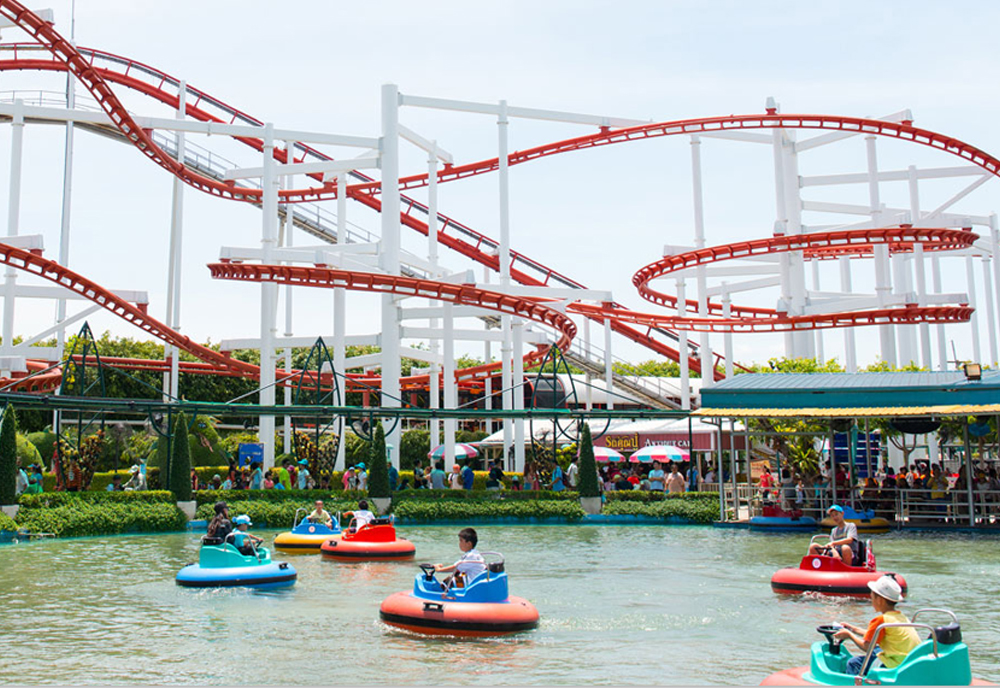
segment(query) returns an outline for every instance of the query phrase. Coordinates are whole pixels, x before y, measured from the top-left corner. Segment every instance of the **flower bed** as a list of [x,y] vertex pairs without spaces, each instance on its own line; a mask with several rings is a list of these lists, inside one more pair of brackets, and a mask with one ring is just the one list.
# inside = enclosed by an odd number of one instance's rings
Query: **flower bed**
[[429,501],[411,500],[394,504],[394,514],[400,521],[423,522],[480,521],[516,519],[560,519],[569,522],[578,521],[584,516],[584,512],[577,501],[569,500],[460,501],[448,500]]

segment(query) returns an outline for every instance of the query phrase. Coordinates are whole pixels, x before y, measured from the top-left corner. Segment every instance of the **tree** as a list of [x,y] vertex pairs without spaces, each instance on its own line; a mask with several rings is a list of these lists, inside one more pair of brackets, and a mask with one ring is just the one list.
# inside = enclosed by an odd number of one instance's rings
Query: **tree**
[[598,479],[590,429],[588,423],[582,423],[580,436],[579,469],[579,481],[578,490],[581,497],[596,497],[600,496],[597,480]]
[[181,411],[176,418],[173,438],[169,482],[168,488],[174,493],[176,501],[190,501],[192,497],[192,490],[190,473],[191,469],[191,462],[190,447],[188,441],[187,423],[185,415]]
[[7,405],[0,424],[0,505],[9,505],[16,504],[17,456],[17,421],[13,406]]
[[370,468],[368,484],[368,495],[373,498],[387,498],[391,496],[389,484],[384,430],[380,421],[375,426],[373,439],[371,443],[371,449],[369,462]]

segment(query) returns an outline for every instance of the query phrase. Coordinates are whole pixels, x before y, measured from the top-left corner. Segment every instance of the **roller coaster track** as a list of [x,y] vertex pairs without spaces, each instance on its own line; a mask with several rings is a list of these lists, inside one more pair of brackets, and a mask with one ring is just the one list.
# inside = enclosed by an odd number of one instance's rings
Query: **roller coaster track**
[[[123,135],[151,160],[196,189],[224,198],[253,203],[260,203],[261,191],[206,176],[170,156],[129,114],[107,83],[118,82],[176,107],[179,99],[164,87],[179,88],[179,81],[137,62],[104,53],[77,50],[48,24],[14,0],[0,0],[0,14],[31,34],[53,59],[19,59],[16,47],[14,60],[3,60],[0,69],[33,69],[71,72],[85,87]],[[996,176],[1000,170],[1000,160],[953,137],[913,127],[911,121],[895,122],[843,116],[779,114],[770,110],[762,115],[735,115],[663,122],[601,132],[514,152],[507,159],[512,166],[551,155],[618,143],[675,135],[692,135],[756,129],[794,128],[880,136],[920,144],[960,157]],[[615,303],[597,307],[575,304],[574,311],[599,321],[610,317],[613,329],[676,361],[681,353],[654,338],[654,334],[675,339],[677,334],[663,329],[670,317],[635,313]],[[441,215],[442,224],[438,234],[441,243],[497,271],[496,241]],[[188,89],[195,97],[187,105],[187,115],[203,121],[240,121],[258,126],[262,123],[196,90]],[[578,288],[582,285],[512,251],[511,276],[520,282],[533,285],[555,283]],[[447,167],[436,175],[441,183],[495,171],[500,166],[497,157],[464,165]],[[281,202],[295,203],[336,198],[336,188],[331,184],[279,191]],[[380,211],[380,183],[355,172],[352,177],[363,181],[348,186],[348,196]],[[814,316],[813,320],[786,324],[794,330],[861,324],[868,320],[837,314],[842,317]],[[401,223],[426,235],[428,225],[413,214],[426,213],[428,208],[404,196]],[[762,309],[734,305],[730,310],[736,319],[754,320],[764,316],[774,328],[781,319]],[[426,186],[428,174],[407,176],[400,180],[401,191]],[[304,152],[302,158],[330,159],[314,150],[298,143],[295,148]],[[263,147],[260,138],[236,137],[240,141],[260,151]],[[718,315],[724,307],[719,302],[708,301],[708,313]],[[159,80],[144,81],[129,74],[133,69],[145,76],[159,75]],[[897,314],[868,315],[878,321],[905,317]],[[680,318],[687,321],[685,329],[698,329],[694,318]],[[286,162],[285,151],[275,149],[275,158]],[[531,276],[519,268],[527,266],[539,277]],[[216,109],[225,116],[211,115],[206,108]],[[646,333],[633,328],[632,324],[646,327]],[[447,233],[453,227],[463,238]],[[925,312],[926,318],[946,317]],[[687,311],[695,304],[688,300]],[[104,67],[96,65],[99,56]]]

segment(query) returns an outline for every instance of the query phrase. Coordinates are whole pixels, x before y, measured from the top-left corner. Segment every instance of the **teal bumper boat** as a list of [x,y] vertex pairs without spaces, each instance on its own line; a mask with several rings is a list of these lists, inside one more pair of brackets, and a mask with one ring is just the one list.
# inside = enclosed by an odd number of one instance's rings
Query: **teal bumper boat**
[[[910,652],[900,665],[892,669],[874,665],[860,675],[846,674],[847,663],[851,656],[833,636],[839,630],[840,626],[821,626],[816,629],[828,639],[814,643],[811,648],[811,665],[776,672],[763,681],[760,685],[814,685],[837,686],[870,685],[920,686],[995,685],[972,677],[968,647],[962,640],[961,630],[956,616],[951,611],[940,609],[922,609],[915,613],[911,623],[885,624],[880,627],[907,626],[930,632],[928,638]],[[935,627],[917,621],[918,617],[932,612],[945,614],[951,617],[951,622],[943,626]],[[866,656],[864,666],[868,665],[870,657]],[[874,645],[869,651],[869,655],[875,650]]]
[[290,586],[294,584],[297,578],[297,571],[288,563],[272,561],[270,551],[264,547],[257,548],[255,554],[243,554],[229,542],[218,545],[203,545],[200,550],[198,563],[186,566],[176,576],[177,584],[186,587],[206,588],[215,587],[249,587],[259,589],[270,589]]

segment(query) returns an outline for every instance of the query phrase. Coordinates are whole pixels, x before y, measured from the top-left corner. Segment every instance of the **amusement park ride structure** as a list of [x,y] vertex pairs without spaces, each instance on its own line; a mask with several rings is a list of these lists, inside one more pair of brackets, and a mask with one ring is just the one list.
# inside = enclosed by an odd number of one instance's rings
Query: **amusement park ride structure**
[[[118,315],[166,344],[166,361],[117,360],[116,364],[164,371],[164,399],[177,399],[180,372],[247,376],[259,380],[261,406],[274,406],[276,389],[292,376],[290,348],[311,345],[322,332],[292,337],[290,315],[294,286],[333,291],[332,373],[349,389],[371,384],[380,388],[382,408],[399,408],[406,390],[428,389],[431,408],[456,409],[460,384],[483,387],[486,409],[498,394],[503,410],[523,410],[524,365],[539,362],[553,345],[590,374],[603,375],[607,390],[637,385],[613,374],[613,335],[623,336],[681,365],[681,393],[665,396],[639,388],[629,390],[661,408],[690,408],[690,367],[699,369],[705,385],[734,374],[733,334],[783,332],[786,356],[824,358],[824,334],[833,327],[843,330],[846,369],[857,370],[855,327],[876,325],[882,359],[891,364],[947,368],[944,325],[970,322],[974,360],[986,360],[980,349],[974,260],[981,259],[990,362],[998,362],[995,307],[1000,301],[1000,256],[997,217],[949,213],[951,206],[1000,173],[1000,160],[952,137],[915,127],[908,111],[881,118],[784,114],[769,100],[765,113],[653,122],[416,96],[382,86],[380,136],[370,137],[289,130],[255,119],[170,75],[131,59],[74,45],[44,16],[13,0],[0,0],[0,20],[29,34],[33,43],[0,43],[0,71],[67,73],[70,86],[60,99],[15,94],[0,101],[0,120],[11,123],[10,189],[6,237],[0,245],[0,262],[6,263],[0,373],[3,391],[51,392],[59,383],[65,329],[101,308]],[[642,297],[665,310],[638,312],[614,301],[611,292],[587,287],[511,248],[509,167],[553,155],[666,136],[689,138],[694,205],[693,246],[666,246],[663,257],[638,270],[632,281]],[[174,177],[166,312],[162,322],[151,317],[144,292],[113,292],[68,268],[74,129],[78,126],[127,143]],[[221,247],[219,261],[208,266],[214,279],[260,282],[260,333],[258,338],[224,340],[222,354],[179,334],[183,198],[186,186],[223,200],[257,205],[263,214],[258,247]],[[773,150],[776,208],[773,237],[710,246],[705,235],[701,146],[706,137],[767,146]],[[60,259],[44,258],[41,236],[18,234],[25,123],[57,123],[67,128]],[[400,123],[400,113],[409,107],[486,115],[497,121],[497,157],[460,165],[444,147]],[[438,211],[438,185],[493,172],[499,179],[499,239],[493,239]],[[866,168],[860,173],[800,176],[800,154],[861,135],[866,143]],[[595,128],[596,132],[510,153],[507,130],[515,118],[555,121]],[[876,142],[881,138],[909,142],[963,159],[956,167],[879,169]],[[14,346],[16,298],[49,298],[58,301],[57,322]],[[347,291],[381,294],[381,326],[378,335],[348,335],[344,316]],[[932,210],[922,210],[919,191],[922,180],[970,177],[972,182]],[[803,199],[804,188],[866,186],[868,205]],[[441,245],[499,275],[498,283],[477,283],[470,269],[449,273],[438,260]],[[505,451],[519,470],[524,464],[524,420],[507,417],[503,423]],[[133,115],[122,103],[120,89],[176,110],[174,118]],[[252,165],[231,163],[204,148],[221,137],[239,143],[260,160]],[[348,199],[381,213],[378,236],[348,223]],[[455,340],[482,342],[487,364],[456,370]],[[427,171],[401,176],[400,139],[427,152]],[[910,204],[894,209],[880,201],[884,183],[906,181]],[[734,296],[775,288],[781,293],[774,308],[734,303]],[[965,258],[962,291],[946,294],[944,284],[962,283],[942,271],[942,256]],[[854,268],[873,265],[875,294],[856,293],[851,284]],[[803,212],[862,216],[859,222],[807,226]],[[403,226],[428,237],[425,257],[402,249]],[[835,260],[841,276],[836,291],[821,288],[819,263]],[[277,336],[278,285],[286,285],[286,334]],[[224,353],[239,348],[260,349],[260,367],[239,361]],[[381,353],[345,360],[347,344],[377,344]],[[444,418],[446,457],[453,462],[456,419]],[[403,378],[401,356],[426,362],[428,369]],[[295,227],[324,242],[320,245],[295,246],[291,239]],[[399,427],[395,424],[387,441],[393,463],[398,465]],[[589,322],[603,325],[603,350],[591,345]],[[274,415],[261,415],[260,437],[274,437]],[[67,317],[66,300],[90,300],[90,308]],[[21,271],[48,281],[52,286],[19,285]],[[359,157],[333,157],[330,148],[361,150]],[[426,205],[403,194],[426,186]],[[722,335],[724,353],[713,352],[709,334]],[[273,462],[274,446],[265,440],[265,463]],[[54,334],[59,338],[55,348],[36,345]],[[456,319],[480,323],[476,328],[458,329]],[[193,354],[199,363],[180,362],[179,351]],[[284,350],[284,371],[277,371],[277,350]],[[402,345],[406,340],[428,342],[427,348]],[[798,141],[797,130],[821,132]],[[335,216],[319,204],[336,202]],[[499,343],[499,361],[492,357],[492,343]],[[87,95],[78,103],[74,85]]]

